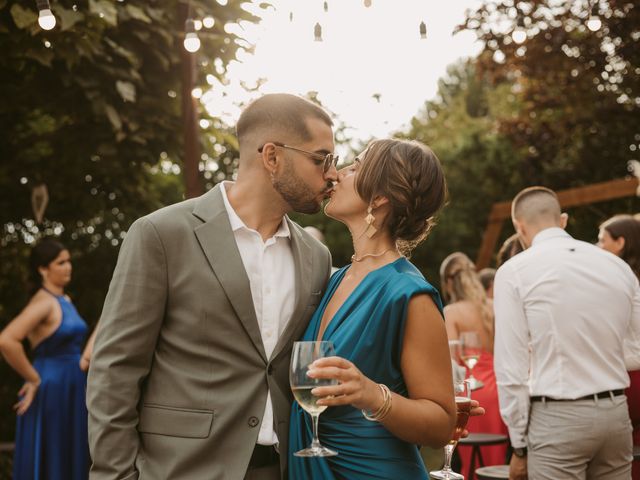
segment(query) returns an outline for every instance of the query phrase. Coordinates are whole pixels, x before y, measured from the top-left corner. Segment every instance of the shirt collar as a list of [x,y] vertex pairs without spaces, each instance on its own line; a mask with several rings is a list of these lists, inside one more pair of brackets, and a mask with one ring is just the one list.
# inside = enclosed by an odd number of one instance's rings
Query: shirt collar
[[[235,232],[242,229],[258,233],[255,230],[248,227],[237,214],[230,203],[227,195],[226,188],[234,184],[232,181],[223,181],[220,189],[222,196],[224,205],[228,215],[232,231]],[[278,229],[274,235],[274,237],[283,237],[290,238],[291,236],[289,226],[284,216]]]
[[541,231],[537,234],[535,236],[532,241],[532,246],[550,239],[562,237],[566,238],[570,236],[565,230],[559,227],[551,227]]

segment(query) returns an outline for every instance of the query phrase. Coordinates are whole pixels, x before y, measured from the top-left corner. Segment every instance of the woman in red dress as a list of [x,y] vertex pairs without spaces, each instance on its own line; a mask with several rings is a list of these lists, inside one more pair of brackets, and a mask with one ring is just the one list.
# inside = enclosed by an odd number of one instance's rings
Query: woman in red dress
[[[445,301],[448,303],[444,310],[446,328],[449,340],[458,340],[463,332],[476,332],[482,347],[482,352],[478,361],[473,370],[473,376],[485,385],[472,393],[472,397],[480,402],[486,411],[485,416],[470,418],[467,426],[468,432],[503,434],[507,435],[508,431],[500,416],[497,388],[493,364],[494,318],[492,301],[488,299],[472,261],[463,253],[455,252],[445,259],[440,267],[441,286]],[[506,445],[497,445],[480,447],[485,465],[500,465],[505,463]],[[459,452],[464,471],[468,468],[471,454],[471,447],[459,446]]]
[[[636,275],[640,280],[640,221],[630,215],[617,215],[600,224],[598,239],[598,246],[620,257],[628,263]],[[630,380],[630,387],[626,390],[626,394],[629,407],[629,412],[633,427],[633,445],[640,445],[640,370],[629,372]],[[632,475],[632,480],[640,480],[640,461],[634,461]]]

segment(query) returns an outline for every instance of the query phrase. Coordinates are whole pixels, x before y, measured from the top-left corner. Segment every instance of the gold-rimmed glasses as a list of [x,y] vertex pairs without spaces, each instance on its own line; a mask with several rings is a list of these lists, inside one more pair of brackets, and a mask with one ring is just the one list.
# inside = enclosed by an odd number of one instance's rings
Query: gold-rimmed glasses
[[[279,142],[272,141],[274,142],[269,142],[279,147],[296,151],[305,155],[315,161],[318,166],[322,165],[323,169],[323,173],[327,173],[331,168],[332,166],[336,166],[340,156],[329,153],[326,154],[318,152],[312,152],[295,147]],[[264,145],[258,149],[259,154],[263,152]]]

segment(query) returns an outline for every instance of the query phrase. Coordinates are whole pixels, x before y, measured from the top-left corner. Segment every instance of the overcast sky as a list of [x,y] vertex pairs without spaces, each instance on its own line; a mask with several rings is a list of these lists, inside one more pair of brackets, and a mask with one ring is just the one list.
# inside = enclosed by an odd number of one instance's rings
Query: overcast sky
[[[238,101],[245,102],[260,94],[247,94],[239,84],[255,86],[258,79],[266,79],[259,92],[286,92],[298,94],[315,91],[323,104],[338,115],[340,120],[353,129],[350,133],[354,138],[384,137],[404,126],[436,92],[438,79],[445,74],[447,66],[460,58],[476,55],[481,47],[472,33],[464,32],[452,36],[453,28],[463,21],[465,10],[478,5],[479,0],[371,0],[371,7],[365,8],[363,0],[328,0],[329,12],[324,12],[322,0],[270,0],[274,7],[261,14],[264,20],[258,25],[246,25],[238,32],[255,46],[255,54],[241,54],[230,66],[228,72],[229,84],[223,86],[214,81],[212,89],[204,94],[201,100],[213,114],[221,116],[232,125],[239,115]],[[315,42],[313,33],[316,22],[321,23],[323,42]],[[420,39],[419,25],[423,20],[427,27],[427,39]]]

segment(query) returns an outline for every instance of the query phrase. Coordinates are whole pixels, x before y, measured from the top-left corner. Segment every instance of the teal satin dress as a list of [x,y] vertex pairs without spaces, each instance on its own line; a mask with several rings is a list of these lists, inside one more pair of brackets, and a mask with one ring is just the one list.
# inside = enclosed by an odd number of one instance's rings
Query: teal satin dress
[[[409,261],[403,257],[369,273],[356,288],[336,313],[326,329],[322,339],[334,342],[336,354],[353,362],[366,376],[376,382],[385,384],[394,392],[407,397],[407,388],[401,370],[401,354],[409,300],[417,294],[425,293],[431,296],[442,313],[442,304],[438,292]],[[429,478],[417,446],[397,438],[381,424],[364,419],[361,411],[350,406],[331,407],[321,414],[319,420],[319,437],[322,444],[338,452],[335,457],[309,458],[294,457],[293,452],[308,447],[312,438],[312,424],[310,416],[294,401],[291,416],[288,460],[290,480],[373,479],[413,480]],[[327,290],[302,339],[306,341],[317,339],[321,320],[326,307],[345,274],[348,266],[335,273],[330,280]]]

